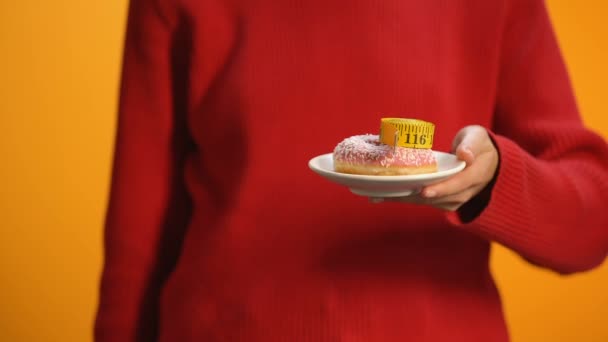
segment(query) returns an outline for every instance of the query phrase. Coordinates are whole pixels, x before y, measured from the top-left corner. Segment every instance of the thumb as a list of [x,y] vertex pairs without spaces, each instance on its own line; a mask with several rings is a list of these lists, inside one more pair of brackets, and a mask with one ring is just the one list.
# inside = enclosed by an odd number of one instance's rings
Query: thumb
[[488,135],[484,127],[478,126],[467,126],[459,131],[454,139],[452,146],[452,152],[461,160],[465,161],[469,165],[473,163],[476,156],[480,154],[480,150],[483,144],[484,135]]

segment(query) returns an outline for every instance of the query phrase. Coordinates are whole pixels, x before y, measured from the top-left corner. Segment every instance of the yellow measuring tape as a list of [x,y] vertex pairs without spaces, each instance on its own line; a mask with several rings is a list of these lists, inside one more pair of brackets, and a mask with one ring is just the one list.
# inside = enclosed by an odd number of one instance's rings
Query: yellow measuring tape
[[426,149],[432,149],[435,126],[433,123],[415,119],[393,118],[381,118],[380,137],[380,142],[387,145],[411,148]]

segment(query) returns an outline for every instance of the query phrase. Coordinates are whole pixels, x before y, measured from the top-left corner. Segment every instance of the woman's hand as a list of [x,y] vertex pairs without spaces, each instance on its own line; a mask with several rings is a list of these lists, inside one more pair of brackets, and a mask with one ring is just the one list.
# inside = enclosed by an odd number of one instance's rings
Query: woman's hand
[[460,159],[466,162],[466,168],[458,174],[441,182],[425,187],[419,194],[397,198],[372,198],[371,202],[394,201],[429,205],[449,211],[455,211],[483,190],[493,179],[497,169],[499,158],[497,151],[485,128],[478,126],[466,126],[457,133],[452,145],[452,151]]

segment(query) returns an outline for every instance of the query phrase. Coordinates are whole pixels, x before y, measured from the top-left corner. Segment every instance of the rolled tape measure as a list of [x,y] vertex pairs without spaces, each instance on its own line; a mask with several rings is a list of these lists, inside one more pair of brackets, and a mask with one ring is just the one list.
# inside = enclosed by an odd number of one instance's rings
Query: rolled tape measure
[[387,145],[411,148],[426,149],[432,149],[435,126],[433,123],[415,119],[393,118],[381,118],[380,137],[380,142]]

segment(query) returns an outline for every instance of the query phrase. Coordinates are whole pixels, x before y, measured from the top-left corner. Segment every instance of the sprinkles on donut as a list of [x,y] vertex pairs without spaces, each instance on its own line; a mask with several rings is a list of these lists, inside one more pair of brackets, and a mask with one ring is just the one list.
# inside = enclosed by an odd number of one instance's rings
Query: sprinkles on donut
[[[410,124],[417,120],[388,118],[390,119],[383,119],[381,132],[390,131],[394,136],[393,140],[370,134],[352,136],[345,139],[336,146],[333,153],[334,168],[336,172],[365,175],[410,175],[436,172],[438,167],[435,155],[428,144],[423,148],[406,147],[400,146],[399,141],[403,141],[403,137],[429,131],[428,123],[418,121],[427,125],[422,128]],[[385,144],[380,141],[394,141],[393,145]],[[394,125],[402,129],[390,129],[390,125]],[[410,126],[403,129],[404,124]],[[432,140],[432,129],[431,128],[430,132]]]

